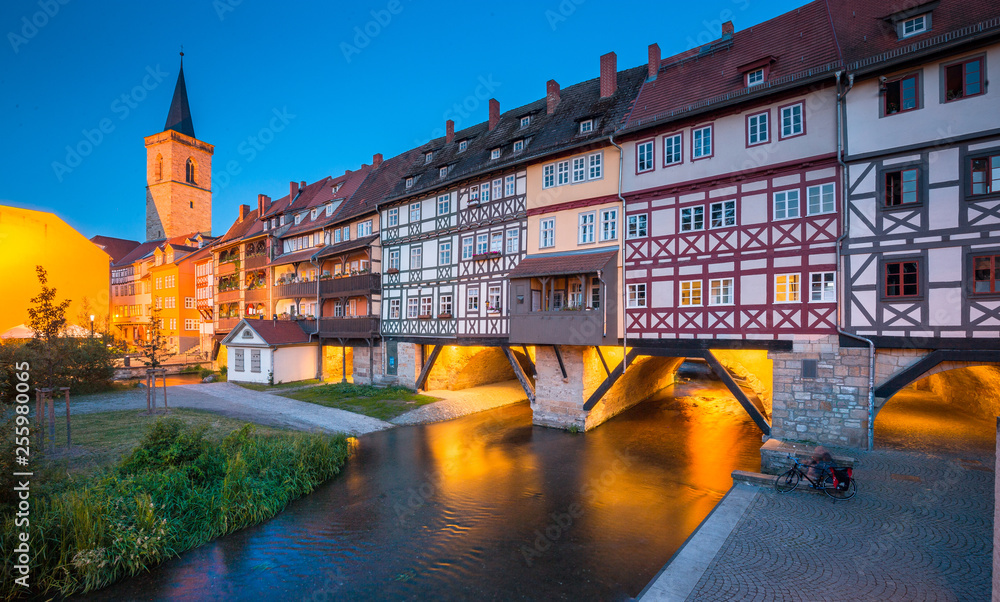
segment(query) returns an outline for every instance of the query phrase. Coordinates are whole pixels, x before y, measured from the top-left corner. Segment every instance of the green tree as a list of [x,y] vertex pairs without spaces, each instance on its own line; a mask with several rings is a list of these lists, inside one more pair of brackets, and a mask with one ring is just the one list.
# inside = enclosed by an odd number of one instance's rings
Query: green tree
[[164,336],[161,324],[161,310],[153,305],[149,311],[150,319],[146,330],[147,338],[139,343],[138,348],[141,360],[146,366],[153,368],[157,368],[161,366],[162,362],[171,352],[171,346],[168,338]]
[[36,352],[36,360],[39,365],[33,369],[38,384],[47,387],[57,386],[59,379],[59,367],[64,358],[65,342],[62,334],[67,324],[66,312],[71,300],[66,299],[61,301],[56,300],[57,290],[53,287],[48,286],[47,270],[37,264],[36,271],[41,289],[40,293],[31,299],[32,306],[28,310],[28,325],[34,333],[32,346]]

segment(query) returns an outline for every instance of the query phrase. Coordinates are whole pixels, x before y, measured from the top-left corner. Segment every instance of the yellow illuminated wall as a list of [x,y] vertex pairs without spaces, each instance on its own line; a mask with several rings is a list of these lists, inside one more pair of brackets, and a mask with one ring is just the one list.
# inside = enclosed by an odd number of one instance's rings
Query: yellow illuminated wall
[[109,256],[102,250],[54,214],[0,205],[0,293],[0,332],[28,321],[29,300],[40,292],[35,270],[35,265],[41,265],[48,271],[49,285],[57,289],[57,300],[68,299],[72,301],[67,313],[67,319],[71,324],[76,323],[83,297],[87,298],[95,312],[106,316],[109,308]]

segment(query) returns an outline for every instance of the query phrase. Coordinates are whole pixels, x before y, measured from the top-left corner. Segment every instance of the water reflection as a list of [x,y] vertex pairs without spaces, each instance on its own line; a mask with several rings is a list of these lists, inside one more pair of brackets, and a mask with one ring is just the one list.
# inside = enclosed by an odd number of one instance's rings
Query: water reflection
[[675,386],[585,435],[532,426],[529,405],[511,406],[440,424],[402,428],[360,437],[354,455],[342,475],[263,525],[225,537],[166,563],[153,572],[99,592],[99,599],[413,599],[596,600],[625,599],[637,595],[729,488],[732,469],[759,469],[760,434],[720,384],[700,380]]

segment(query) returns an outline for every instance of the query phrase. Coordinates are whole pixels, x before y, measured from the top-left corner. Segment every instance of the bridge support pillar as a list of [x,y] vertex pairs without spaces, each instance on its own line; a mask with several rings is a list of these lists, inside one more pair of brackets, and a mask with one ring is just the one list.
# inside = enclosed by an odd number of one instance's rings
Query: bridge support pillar
[[854,448],[864,448],[867,444],[868,414],[867,406],[869,361],[867,348],[853,348],[841,347],[837,336],[795,340],[791,352],[770,351],[767,356],[773,361],[773,387],[771,436],[778,439]]
[[[533,423],[554,428],[588,430],[598,426],[619,413],[648,398],[665,387],[673,384],[677,367],[682,363],[682,358],[640,358],[632,363],[621,377],[622,351],[621,347],[602,347],[599,354],[596,347],[574,346],[559,346],[559,354],[552,347],[538,345],[536,349],[535,403],[533,407]],[[563,359],[560,367],[559,355]]]

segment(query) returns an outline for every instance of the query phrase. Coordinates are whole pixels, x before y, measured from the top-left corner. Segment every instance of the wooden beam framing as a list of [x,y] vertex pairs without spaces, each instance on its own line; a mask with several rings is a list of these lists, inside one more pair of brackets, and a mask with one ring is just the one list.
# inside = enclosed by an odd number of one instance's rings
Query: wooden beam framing
[[501,347],[511,365],[515,375],[520,383],[526,394],[530,403],[533,405],[535,402],[535,391],[529,381],[520,364],[508,345],[502,345]]
[[710,350],[705,350],[701,356],[705,359],[715,373],[723,382],[762,432],[764,434],[769,436],[771,429],[770,425],[764,416],[740,388],[734,380],[728,371],[714,355]]
[[623,360],[607,377],[602,383],[591,395],[582,408],[586,411],[590,411],[610,389],[622,375],[626,364],[631,364],[638,354],[637,350],[631,349]]
[[430,355],[425,361],[420,374],[415,384],[415,388],[419,390],[424,389],[424,385],[428,375],[436,360],[443,346],[444,345],[435,345]]
[[552,347],[556,356],[562,375],[563,380],[568,378],[568,377],[564,362],[560,351],[558,345],[553,345]]
[[595,346],[595,349],[598,355],[605,370],[607,376],[610,376],[611,372],[610,373],[609,367],[601,351],[599,346]]
[[986,363],[1000,363],[1000,351],[992,350],[952,349],[945,350],[939,349],[933,351],[876,388],[874,397],[888,399],[913,382],[920,379],[924,374],[941,363],[949,361]]
[[521,345],[522,349],[531,370],[532,376],[537,376],[537,369],[529,354],[528,349],[526,345]]

